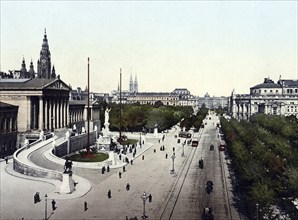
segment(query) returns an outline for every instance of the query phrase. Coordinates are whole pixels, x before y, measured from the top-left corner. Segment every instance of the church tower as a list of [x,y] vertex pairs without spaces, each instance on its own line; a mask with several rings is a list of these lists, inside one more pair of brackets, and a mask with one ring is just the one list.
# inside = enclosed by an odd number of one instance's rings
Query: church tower
[[138,86],[137,75],[135,75],[134,88],[134,92],[138,93]]
[[129,92],[134,92],[134,85],[132,77],[132,74],[130,77],[129,88]]
[[52,78],[51,73],[51,55],[49,49],[48,41],[47,39],[46,28],[45,30],[44,37],[41,51],[40,52],[40,58],[37,63],[37,70],[38,78]]

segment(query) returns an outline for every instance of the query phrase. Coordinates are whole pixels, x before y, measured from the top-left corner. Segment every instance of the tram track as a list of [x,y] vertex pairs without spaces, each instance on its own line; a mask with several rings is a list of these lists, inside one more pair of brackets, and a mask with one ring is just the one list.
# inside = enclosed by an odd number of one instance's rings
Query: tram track
[[[165,205],[162,210],[163,210],[159,219],[171,219],[173,215],[175,208],[179,198],[185,182],[188,173],[191,166],[193,162],[194,156],[196,155],[197,147],[192,147],[190,152],[185,160],[185,161],[177,178],[167,198]],[[199,141],[201,140],[202,132],[200,132],[199,137]]]

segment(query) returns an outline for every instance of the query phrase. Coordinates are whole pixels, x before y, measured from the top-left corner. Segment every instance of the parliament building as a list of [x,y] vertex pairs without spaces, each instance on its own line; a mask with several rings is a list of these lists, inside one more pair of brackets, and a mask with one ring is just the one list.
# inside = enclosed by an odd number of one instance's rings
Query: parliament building
[[[50,132],[56,129],[71,127],[77,123],[79,131],[84,125],[87,117],[86,112],[86,108],[87,102],[79,104],[75,102],[70,105],[70,97],[71,87],[61,80],[59,75],[57,75],[54,66],[52,66],[50,51],[46,32],[45,31],[39,58],[37,62],[37,71],[35,72],[32,60],[28,71],[27,72],[25,59],[23,58],[20,70],[9,71],[8,73],[1,72],[0,79],[0,157],[11,155],[15,150],[23,145],[24,139],[33,134],[39,134],[40,131]],[[100,124],[99,118],[98,103],[93,102],[90,107],[92,110],[91,115],[95,122],[90,124]]]

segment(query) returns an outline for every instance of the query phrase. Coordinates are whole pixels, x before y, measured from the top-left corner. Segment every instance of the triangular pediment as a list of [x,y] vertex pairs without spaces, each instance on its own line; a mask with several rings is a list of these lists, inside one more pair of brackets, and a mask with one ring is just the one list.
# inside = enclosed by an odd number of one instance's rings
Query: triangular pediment
[[47,89],[60,90],[71,91],[71,88],[65,83],[60,79],[58,79],[44,86],[43,89]]

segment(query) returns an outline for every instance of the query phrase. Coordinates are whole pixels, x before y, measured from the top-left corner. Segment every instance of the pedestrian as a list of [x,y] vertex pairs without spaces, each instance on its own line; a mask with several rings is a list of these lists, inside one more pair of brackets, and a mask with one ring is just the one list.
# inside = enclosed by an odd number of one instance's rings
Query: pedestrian
[[150,204],[152,201],[152,195],[150,193],[148,197],[149,199]]
[[175,147],[173,147],[173,152],[175,152]]
[[127,183],[126,188],[127,191],[130,190],[130,185],[131,184]]
[[119,156],[119,160],[121,160],[121,153]]
[[129,220],[128,217],[129,216],[126,216],[126,220]]
[[84,211],[86,211],[88,209],[86,200],[84,203]]
[[154,153],[156,153],[156,149],[154,149]]
[[111,198],[112,194],[111,196],[111,190],[109,188],[108,194],[108,198]]
[[131,165],[133,165],[133,159],[131,159],[130,163],[131,161]]
[[56,209],[55,205],[56,203],[54,199],[53,199],[51,203],[52,203],[52,210],[54,211]]
[[166,152],[165,158],[167,159],[168,158],[168,154]]
[[9,158],[5,157],[6,164],[8,164],[8,159]]
[[144,160],[144,155],[142,155],[142,160]]
[[107,168],[107,172],[110,172],[110,168],[108,164]]
[[119,170],[119,178],[121,178],[121,174],[122,174]]
[[123,172],[127,171],[125,170],[125,166],[123,166]]
[[102,167],[102,174],[106,173],[105,172],[104,167]]

